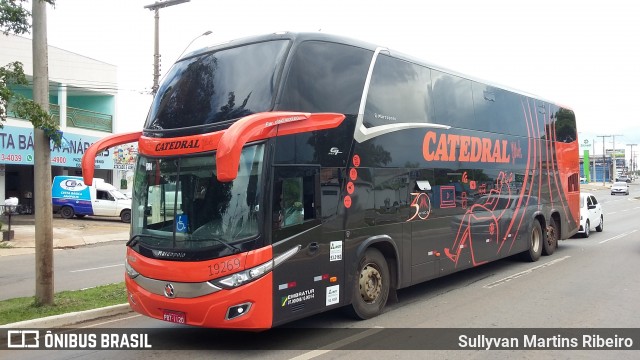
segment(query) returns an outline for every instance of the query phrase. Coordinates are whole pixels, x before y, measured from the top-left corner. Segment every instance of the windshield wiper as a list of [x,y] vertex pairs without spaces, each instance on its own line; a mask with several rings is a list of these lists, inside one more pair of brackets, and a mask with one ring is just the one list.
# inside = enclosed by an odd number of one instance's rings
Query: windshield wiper
[[146,234],[135,234],[137,235],[133,235],[130,240],[126,243],[126,246],[134,246],[138,243],[138,239],[141,238],[152,238],[150,239],[157,238],[162,238],[158,236]]
[[233,254],[235,254],[241,252],[240,248],[234,246],[220,239],[214,238],[197,238],[195,239],[190,239],[186,241],[191,242],[212,241],[213,241],[221,244],[227,248],[227,249],[231,250]]

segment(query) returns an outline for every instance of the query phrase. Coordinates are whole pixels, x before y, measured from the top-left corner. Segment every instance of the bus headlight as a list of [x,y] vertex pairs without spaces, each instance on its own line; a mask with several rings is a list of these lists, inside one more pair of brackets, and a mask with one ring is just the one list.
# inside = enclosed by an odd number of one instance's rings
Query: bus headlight
[[224,288],[234,288],[255,280],[263,276],[273,269],[273,261],[269,261],[267,262],[247,270],[239,272],[223,278],[214,280],[211,283],[216,286]]
[[223,288],[234,288],[255,280],[265,275],[269,272],[273,270],[273,268],[277,266],[293,256],[301,249],[301,245],[298,245],[290,249],[282,254],[267,262],[246,270],[230,275],[226,277],[210,281],[212,285]]

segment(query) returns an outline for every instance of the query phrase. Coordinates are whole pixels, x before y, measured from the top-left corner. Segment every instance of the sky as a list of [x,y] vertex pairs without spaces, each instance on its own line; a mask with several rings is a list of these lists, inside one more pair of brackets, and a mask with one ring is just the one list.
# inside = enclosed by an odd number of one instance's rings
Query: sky
[[[377,44],[456,71],[530,93],[575,110],[580,141],[595,142],[595,154],[602,154],[603,140],[599,135],[615,135],[615,148],[626,150],[628,159],[632,143],[634,153],[640,153],[640,119],[634,108],[640,100],[640,53],[638,47],[640,33],[640,0],[425,0],[421,1],[337,0],[193,0],[185,3],[160,9],[160,31],[161,77],[181,53],[241,37],[283,31],[317,31],[345,36]],[[151,102],[150,90],[153,82],[154,13],[143,6],[153,4],[156,0],[57,0],[55,6],[47,8],[48,44],[118,66],[117,132],[141,130]],[[605,147],[612,150],[614,137],[605,138]],[[207,36],[198,36],[207,31],[213,32]]]

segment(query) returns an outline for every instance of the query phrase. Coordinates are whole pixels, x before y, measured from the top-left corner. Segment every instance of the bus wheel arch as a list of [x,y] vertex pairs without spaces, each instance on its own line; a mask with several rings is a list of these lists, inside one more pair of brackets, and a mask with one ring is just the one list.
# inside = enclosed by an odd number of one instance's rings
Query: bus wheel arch
[[399,259],[399,251],[395,243],[391,237],[387,235],[379,235],[368,238],[360,244],[356,252],[356,259],[362,259],[368,248],[374,248],[381,252],[386,260],[390,272],[391,280],[391,287],[394,292],[401,284],[399,264],[398,257]]
[[70,206],[63,206],[60,210],[60,214],[63,218],[68,219],[70,219],[74,217],[75,213],[74,209]]

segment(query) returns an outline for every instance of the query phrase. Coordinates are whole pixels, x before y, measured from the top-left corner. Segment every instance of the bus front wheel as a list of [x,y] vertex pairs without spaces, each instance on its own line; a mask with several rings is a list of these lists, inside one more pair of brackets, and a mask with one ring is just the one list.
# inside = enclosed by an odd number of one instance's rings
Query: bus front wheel
[[362,320],[374,317],[381,313],[388,299],[390,287],[390,274],[387,263],[383,255],[377,249],[369,248],[359,262],[353,288],[352,302],[350,310],[352,315],[357,318]]
[[65,206],[60,209],[60,214],[63,218],[68,219],[70,219],[74,217],[74,211],[72,207],[68,206]]

